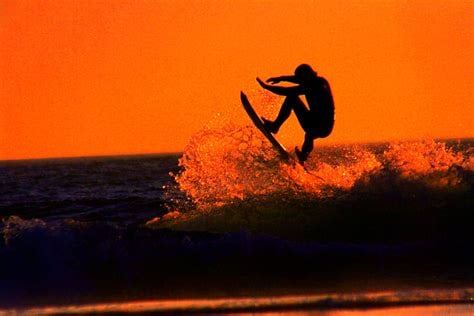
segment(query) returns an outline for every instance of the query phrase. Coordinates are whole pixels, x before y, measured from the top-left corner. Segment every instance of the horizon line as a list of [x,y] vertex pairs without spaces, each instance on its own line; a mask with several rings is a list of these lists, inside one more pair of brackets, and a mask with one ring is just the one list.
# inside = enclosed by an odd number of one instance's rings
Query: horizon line
[[[161,152],[154,152],[132,153],[93,154],[89,155],[65,156],[34,157],[32,158],[22,158],[0,159],[0,163],[11,162],[31,161],[46,160],[59,160],[78,159],[111,158],[119,158],[147,156],[158,156],[175,155],[179,155],[183,153],[183,151],[165,151]],[[423,141],[428,139],[426,138],[420,138],[416,139],[394,140],[372,141],[359,141],[341,142],[337,142],[329,144],[322,144],[318,147],[328,147],[337,146],[345,144],[347,145],[358,144],[378,144],[387,143],[402,142]],[[433,138],[430,140],[439,141],[445,141],[449,142],[454,141],[474,141],[474,136],[470,137],[455,137],[437,138]]]

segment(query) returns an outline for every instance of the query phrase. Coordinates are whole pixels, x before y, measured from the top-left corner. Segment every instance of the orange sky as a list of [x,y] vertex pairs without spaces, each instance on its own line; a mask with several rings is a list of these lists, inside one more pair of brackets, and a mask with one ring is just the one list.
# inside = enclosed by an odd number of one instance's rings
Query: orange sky
[[[0,7],[0,159],[6,159],[182,151],[190,137],[218,113],[241,124],[250,122],[239,104],[239,92],[260,89],[254,79],[290,73],[302,62],[310,64],[331,83],[336,105],[337,119],[334,133],[322,143],[450,137],[473,137],[474,27],[474,1],[449,0],[399,1],[346,1],[340,0],[296,1],[232,0],[210,1],[178,0],[136,1],[111,0],[103,1],[36,1],[2,0]],[[300,143],[301,136],[293,119],[280,137],[288,145]]]

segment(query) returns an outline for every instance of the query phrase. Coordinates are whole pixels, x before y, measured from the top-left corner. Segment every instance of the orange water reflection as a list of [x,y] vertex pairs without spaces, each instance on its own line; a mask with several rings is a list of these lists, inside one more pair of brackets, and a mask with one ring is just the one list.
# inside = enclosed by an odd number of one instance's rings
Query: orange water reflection
[[[431,316],[457,315],[461,316],[474,314],[474,304],[468,304],[466,305],[445,305],[423,306],[393,307],[395,308],[365,309],[350,310],[322,311],[313,310],[297,311],[265,312],[259,313],[257,314],[262,316],[285,315],[291,316],[295,315],[300,316],[304,315],[327,316],[357,316],[361,315],[366,316]],[[229,315],[244,315],[249,313],[235,313]]]
[[[334,316],[357,315],[444,315],[448,314],[465,315],[472,315],[474,311],[474,288],[469,289],[451,290],[420,290],[372,293],[303,295],[294,296],[232,298],[204,299],[162,300],[76,305],[0,311],[0,313],[19,313],[28,315],[99,313],[148,312],[159,313],[186,312],[211,312],[242,311],[238,314],[261,311],[265,315],[323,315]],[[265,311],[278,309],[280,311],[268,312]]]

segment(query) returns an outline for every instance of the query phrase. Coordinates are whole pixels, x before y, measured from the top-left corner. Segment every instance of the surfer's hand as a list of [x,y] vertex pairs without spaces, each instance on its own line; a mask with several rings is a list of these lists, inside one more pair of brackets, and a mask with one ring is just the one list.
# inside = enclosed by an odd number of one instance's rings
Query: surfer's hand
[[266,82],[273,84],[279,83],[281,81],[280,78],[276,77],[274,77],[267,79]]
[[261,79],[257,77],[256,79],[259,84],[264,88],[268,87],[267,86],[267,84],[261,80]]

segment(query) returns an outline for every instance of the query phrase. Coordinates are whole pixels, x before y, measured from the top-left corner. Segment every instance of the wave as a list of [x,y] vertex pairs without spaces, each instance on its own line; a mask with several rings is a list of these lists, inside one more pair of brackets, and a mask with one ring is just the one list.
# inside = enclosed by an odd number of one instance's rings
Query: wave
[[[151,220],[148,224],[157,227],[225,232],[246,229],[291,237],[320,238],[329,234],[332,238],[341,238],[340,229],[336,229],[336,224],[349,231],[345,235],[367,239],[370,232],[376,232],[373,236],[396,234],[395,228],[389,229],[389,222],[402,225],[404,221],[412,226],[412,234],[417,235],[431,231],[425,238],[433,237],[437,229],[454,230],[459,221],[471,219],[474,166],[474,148],[470,142],[453,144],[431,140],[364,145],[350,145],[316,148],[305,165],[306,170],[298,164],[282,162],[270,145],[256,129],[250,126],[239,126],[230,124],[220,128],[207,128],[196,134],[187,146],[179,163],[181,171],[174,175],[180,190],[186,194],[191,204],[178,203],[172,206],[169,214]],[[364,222],[374,228],[363,231]],[[354,224],[359,232],[354,232]],[[446,215],[448,209],[452,214]]]
[[228,125],[219,129],[206,129],[195,135],[185,149],[179,163],[183,170],[175,176],[181,190],[187,194],[200,208],[225,204],[237,199],[243,200],[252,196],[263,195],[278,192],[307,193],[319,198],[341,190],[350,190],[357,184],[368,179],[381,176],[396,181],[417,181],[431,187],[453,187],[461,184],[474,169],[473,147],[467,148],[464,152],[456,151],[448,147],[446,143],[433,141],[403,142],[392,143],[387,145],[369,146],[358,145],[317,148],[306,164],[306,170],[298,164],[282,162],[271,146],[254,127]]
[[90,223],[71,220],[49,222],[11,217],[4,221],[0,228],[3,238],[0,242],[0,307],[14,307],[50,304],[75,304],[155,298],[165,299],[234,296],[294,295],[312,293],[342,293],[422,288],[431,289],[451,287],[456,288],[472,288],[474,277],[472,270],[474,259],[472,251],[472,237],[457,241],[432,241],[390,244],[346,242],[294,241],[265,234],[256,234],[245,231],[218,234],[207,232],[186,232],[161,229],[151,229],[147,226],[130,226],[126,228],[110,223]]

